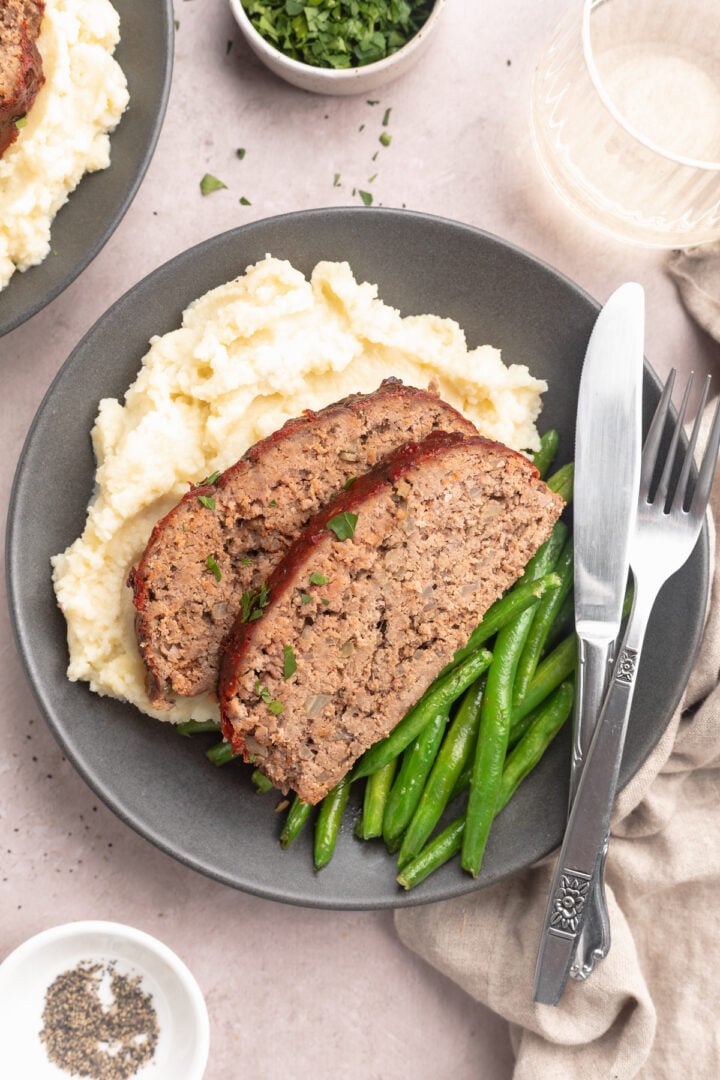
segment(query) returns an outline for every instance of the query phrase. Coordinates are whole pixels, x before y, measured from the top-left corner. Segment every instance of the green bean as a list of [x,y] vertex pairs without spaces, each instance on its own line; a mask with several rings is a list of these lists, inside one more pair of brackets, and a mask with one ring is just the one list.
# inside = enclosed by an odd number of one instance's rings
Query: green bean
[[564,638],[574,631],[574,593],[572,589],[565,597],[552,625],[549,630],[544,646],[544,656]]
[[550,429],[541,436],[539,450],[533,454],[532,461],[537,469],[541,477],[545,476],[554,461],[559,445],[559,435],[556,429]]
[[309,818],[313,809],[312,804],[305,802],[296,794],[287,814],[280,836],[280,844],[283,849],[287,848],[294,842]]
[[517,704],[525,696],[543,651],[545,641],[565,598],[571,593],[573,582],[573,537],[569,537],[559,557],[555,570],[560,580],[560,587],[545,594],[534,612],[532,622],[518,664],[513,691],[513,704]]
[[488,667],[492,660],[492,653],[481,648],[452,670],[437,678],[430,688],[395,727],[389,735],[372,746],[363,754],[352,773],[354,779],[369,775],[400,754],[426,725],[439,713],[445,714],[453,703]]
[[382,834],[389,851],[396,851],[401,836],[414,813],[423,791],[429,773],[435,760],[446,729],[449,715],[447,711],[438,714],[427,724],[412,743],[408,745],[403,753],[400,769],[388,797],[382,824]]
[[315,824],[314,841],[314,865],[316,870],[323,868],[331,859],[335,849],[342,816],[346,806],[350,791],[351,783],[350,776],[346,775],[323,799],[319,806],[318,816]]
[[389,794],[397,768],[398,758],[394,758],[387,765],[373,773],[367,778],[365,788],[362,813],[359,819],[355,832],[359,839],[369,839],[382,836],[384,815]]
[[473,630],[466,645],[456,652],[453,659],[441,672],[440,677],[453,668],[492,637],[509,621],[524,610],[536,607],[549,590],[560,588],[560,578],[551,572],[541,577],[519,581],[489,607],[481,623]]
[[574,471],[574,463],[570,462],[560,468],[546,480],[547,487],[561,496],[567,504],[572,500],[573,493]]
[[224,739],[214,744],[206,750],[206,756],[214,765],[218,766],[223,765],[231,761],[235,756],[231,743]]
[[[538,715],[535,723],[508,758],[503,773],[494,817],[504,808],[522,781],[539,761],[566,721],[572,707],[573,695],[572,684],[564,684],[555,693]],[[454,820],[413,859],[403,866],[397,878],[398,883],[407,889],[413,888],[456,854],[461,851],[467,816],[463,815]]]
[[256,788],[259,793],[266,793],[273,789],[273,783],[257,768],[252,771],[251,779]]
[[479,724],[482,699],[486,682],[482,678],[466,691],[441,747],[416,809],[404,835],[398,857],[398,864],[402,866],[418,854],[436,826],[449,801],[459,777],[465,770],[476,743]]
[[463,837],[461,862],[464,869],[477,877],[488,837],[502,777],[502,771],[508,743],[512,705],[512,691],[518,659],[527,631],[521,616],[498,632],[493,653],[493,661],[488,671],[485,693],[481,705],[480,722]]
[[518,727],[536,707],[548,697],[575,669],[577,658],[577,640],[574,633],[564,639],[539,663],[524,699],[513,708],[510,733],[510,741],[516,741]]
[[221,724],[217,721],[208,719],[201,721],[191,719],[177,725],[175,729],[177,733],[183,736],[190,736],[196,734],[209,732],[216,733],[221,731]]

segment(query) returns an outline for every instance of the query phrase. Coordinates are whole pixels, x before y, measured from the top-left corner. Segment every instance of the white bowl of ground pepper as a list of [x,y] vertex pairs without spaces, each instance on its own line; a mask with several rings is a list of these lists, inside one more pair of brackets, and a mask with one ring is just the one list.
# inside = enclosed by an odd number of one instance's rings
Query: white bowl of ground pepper
[[269,69],[288,82],[302,89],[320,94],[345,95],[365,93],[375,90],[408,71],[423,55],[439,22],[447,0],[405,0],[385,3],[387,14],[377,14],[376,0],[359,0],[355,14],[350,14],[350,3],[334,0],[315,6],[284,0],[229,0],[232,12],[250,47]]
[[165,945],[145,932],[114,922],[86,921],[66,924],[43,931],[18,947],[0,965],[0,1073],[13,1080],[46,1080],[80,1076],[94,1080],[202,1080],[209,1052],[209,1020],[203,996],[188,967]]

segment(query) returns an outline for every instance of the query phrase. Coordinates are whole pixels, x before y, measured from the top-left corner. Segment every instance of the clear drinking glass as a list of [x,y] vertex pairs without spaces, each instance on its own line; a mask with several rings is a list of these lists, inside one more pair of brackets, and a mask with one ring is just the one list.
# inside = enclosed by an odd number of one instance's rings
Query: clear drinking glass
[[720,0],[577,0],[556,31],[537,68],[533,84],[532,110],[534,138],[538,156],[553,186],[567,202],[600,227],[621,238],[663,248],[701,244],[720,238]]

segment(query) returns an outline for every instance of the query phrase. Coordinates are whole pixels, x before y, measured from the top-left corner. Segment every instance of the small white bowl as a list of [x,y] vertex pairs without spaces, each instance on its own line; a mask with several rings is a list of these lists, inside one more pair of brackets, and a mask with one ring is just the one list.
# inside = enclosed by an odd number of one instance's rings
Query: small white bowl
[[229,0],[232,12],[250,47],[269,69],[288,82],[302,89],[320,94],[347,95],[366,93],[377,89],[405,73],[416,63],[426,50],[446,4],[446,0],[437,0],[424,25],[404,46],[391,55],[379,61],[358,67],[343,69],[318,67],[295,60],[285,55],[266,40],[254,27],[244,8],[241,0]]
[[209,1053],[209,1022],[206,1004],[198,985],[188,968],[167,946],[145,932],[115,922],[83,921],[61,925],[39,933],[16,948],[0,965],[0,1051],[2,1076],[43,1080],[58,1080],[69,1075],[48,1060],[40,1035],[46,991],[57,976],[83,962],[111,963],[119,975],[140,976],[142,989],[151,995],[158,1022],[159,1037],[152,1061],[134,1073],[138,1080],[202,1080]]

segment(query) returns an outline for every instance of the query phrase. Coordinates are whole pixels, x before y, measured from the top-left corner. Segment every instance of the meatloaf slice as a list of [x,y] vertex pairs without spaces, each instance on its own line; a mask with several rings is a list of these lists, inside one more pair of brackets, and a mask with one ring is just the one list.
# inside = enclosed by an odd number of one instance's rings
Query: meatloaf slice
[[17,137],[18,133],[16,122],[29,111],[44,81],[42,60],[36,44],[39,33],[45,5],[41,0],[0,0],[0,157]]
[[419,443],[409,443],[337,496],[314,517],[266,582],[269,600],[257,620],[237,621],[224,647],[219,687],[223,731],[235,751],[254,761],[278,788],[295,790],[304,801],[316,803],[339,781],[366,748],[389,733],[467,638],[486,610],[517,578],[562,511],[563,501],[539,479],[536,468],[523,456],[479,436],[433,433]]
[[140,651],[148,671],[148,694],[155,707],[166,707],[168,693],[189,696],[216,689],[219,647],[241,607],[245,593],[259,586],[315,512],[352,477],[367,470],[407,440],[421,438],[436,428],[474,434],[475,427],[433,392],[405,386],[397,379],[386,379],[373,394],[354,395],[317,412],[307,412],[251,448],[240,461],[213,482],[192,489],[155,528],[137,569],[131,573]]

